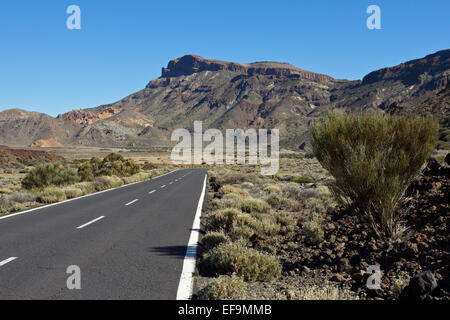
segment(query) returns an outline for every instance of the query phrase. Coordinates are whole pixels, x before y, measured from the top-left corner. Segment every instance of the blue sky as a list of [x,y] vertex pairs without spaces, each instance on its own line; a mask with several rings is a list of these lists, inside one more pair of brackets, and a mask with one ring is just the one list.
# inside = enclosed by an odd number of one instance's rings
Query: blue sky
[[[332,1],[317,0],[237,1],[210,1],[98,0],[44,0],[38,1],[16,0],[0,2],[0,111],[14,107],[56,115],[73,109],[93,107],[113,102],[145,87],[149,80],[160,76],[161,67],[166,66],[169,60],[191,53],[205,57],[243,63],[265,60],[287,62],[304,69],[327,74],[337,78],[360,79],[370,71],[424,56],[439,50],[450,48],[450,29],[449,25],[450,0],[418,0],[372,1],[358,0]],[[382,30],[370,30],[366,28],[367,8],[371,3],[381,7]],[[67,7],[72,4],[79,5],[82,15],[81,30],[67,30]]]

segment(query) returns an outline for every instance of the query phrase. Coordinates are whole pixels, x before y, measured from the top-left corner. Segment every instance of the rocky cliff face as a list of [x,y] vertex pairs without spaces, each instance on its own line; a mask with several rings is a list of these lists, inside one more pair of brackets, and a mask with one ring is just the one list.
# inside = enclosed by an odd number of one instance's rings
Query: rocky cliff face
[[175,60],[170,61],[167,68],[162,68],[162,78],[185,76],[206,71],[211,71],[215,72],[220,71],[227,71],[245,74],[252,76],[258,75],[267,76],[290,77],[297,79],[302,78],[322,82],[333,81],[332,77],[303,70],[286,63],[270,62],[260,62],[248,64],[240,64],[216,60],[205,59],[195,55],[187,55]]
[[311,121],[331,109],[353,112],[370,109],[385,110],[393,104],[407,108],[419,105],[442,91],[449,81],[450,67],[450,50],[444,50],[420,59],[410,61],[394,67],[382,69],[369,74],[360,81],[338,80],[328,76],[303,70],[286,63],[266,62],[242,64],[206,59],[193,55],[188,55],[169,62],[167,68],[163,68],[161,77],[149,82],[146,88],[115,103],[87,110],[78,110],[61,115],[56,119],[43,115],[16,112],[0,112],[0,143],[9,144],[16,142],[28,145],[39,139],[46,140],[56,136],[62,145],[73,144],[111,146],[144,146],[168,144],[173,130],[179,128],[192,129],[194,120],[204,121],[204,126],[221,129],[232,128],[279,128],[282,146],[297,148],[308,139],[308,128]]

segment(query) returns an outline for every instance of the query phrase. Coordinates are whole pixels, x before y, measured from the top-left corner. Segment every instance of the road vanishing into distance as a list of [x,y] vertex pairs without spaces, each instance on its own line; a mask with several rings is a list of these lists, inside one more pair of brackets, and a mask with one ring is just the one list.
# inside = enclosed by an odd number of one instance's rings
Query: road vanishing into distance
[[[156,299],[168,299],[172,300],[176,298],[188,242],[199,202],[204,186],[206,169],[182,169],[151,180],[100,193],[32,211],[0,219],[0,299]],[[79,266],[81,273],[81,290],[68,290],[67,281],[71,274],[66,272],[69,266]]]

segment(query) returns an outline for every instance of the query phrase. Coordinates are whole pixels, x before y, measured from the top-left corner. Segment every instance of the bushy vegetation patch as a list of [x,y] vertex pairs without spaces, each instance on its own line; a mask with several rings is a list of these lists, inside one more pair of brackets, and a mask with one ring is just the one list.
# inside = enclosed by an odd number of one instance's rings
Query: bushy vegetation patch
[[65,165],[57,163],[55,164],[50,163],[39,165],[26,175],[22,181],[23,188],[28,189],[46,187],[51,185],[55,185],[55,186],[72,184],[80,181],[80,177],[78,176],[77,169],[65,166]]

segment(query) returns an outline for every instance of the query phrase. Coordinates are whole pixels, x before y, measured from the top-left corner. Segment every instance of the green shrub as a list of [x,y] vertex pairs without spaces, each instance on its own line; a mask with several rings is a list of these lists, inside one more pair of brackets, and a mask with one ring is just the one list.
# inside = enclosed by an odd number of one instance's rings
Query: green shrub
[[107,176],[111,176],[128,177],[137,174],[140,170],[140,166],[135,163],[133,159],[124,159],[122,155],[114,153],[111,153],[102,160],[98,158],[94,157],[88,161],[81,164],[78,169],[78,173],[83,181],[93,181],[96,177]]
[[249,199],[243,199],[241,203],[241,211],[249,213],[256,212],[260,213],[269,211],[270,210],[270,206],[265,201],[257,199],[253,199],[251,198]]
[[95,172],[92,166],[91,162],[84,162],[79,166],[78,173],[82,181],[90,181],[94,180],[94,172]]
[[323,241],[324,237],[324,232],[322,228],[322,222],[323,220],[318,213],[314,213],[309,221],[305,222],[303,226],[303,230],[305,231],[307,238],[307,239],[310,243],[317,244]]
[[278,207],[280,205],[280,201],[278,197],[277,196],[272,194],[272,195],[269,196],[266,200],[266,201],[270,206],[274,207]]
[[213,249],[204,256],[204,264],[214,272],[217,274],[231,274],[235,273],[243,278],[244,280],[252,282],[257,281],[270,281],[281,276],[281,266],[276,258],[268,254],[260,252],[254,249],[244,247],[241,243],[226,242]]
[[332,175],[335,179],[335,183],[332,187],[333,193],[340,199],[345,201],[349,199],[360,212],[367,214],[376,232],[383,237],[391,237],[397,233],[399,220],[395,213],[396,205],[410,183],[434,149],[437,138],[437,125],[431,118],[391,116],[368,112],[361,115],[353,115],[341,116],[331,113],[318,122],[314,123],[311,129],[311,137],[314,153],[319,161]]
[[23,188],[28,189],[44,187],[48,186],[53,185],[57,186],[62,185],[72,184],[80,181],[80,177],[79,177],[76,169],[65,166],[61,164],[50,164],[42,164],[38,166],[32,170],[23,178],[22,183]]
[[153,163],[150,163],[146,161],[144,164],[143,166],[142,164],[142,169],[147,171],[150,170],[157,169],[158,167],[158,165]]
[[198,297],[199,300],[238,300],[246,298],[247,284],[243,280],[238,277],[234,276],[220,276],[211,283],[209,284],[199,292]]
[[206,252],[216,247],[221,244],[230,240],[229,237],[222,232],[210,232],[205,235],[200,242],[200,246],[203,251]]

